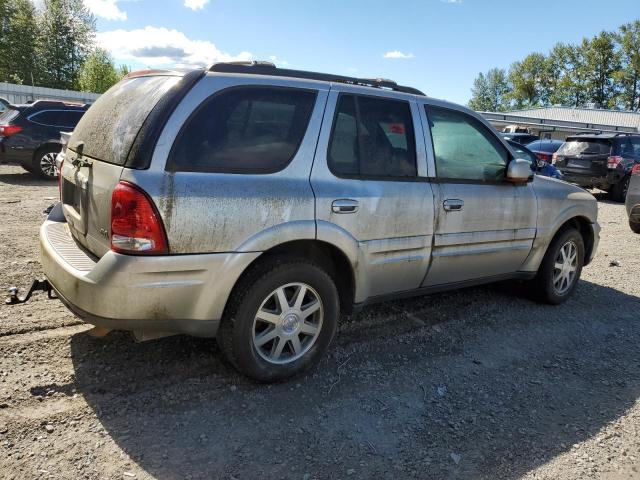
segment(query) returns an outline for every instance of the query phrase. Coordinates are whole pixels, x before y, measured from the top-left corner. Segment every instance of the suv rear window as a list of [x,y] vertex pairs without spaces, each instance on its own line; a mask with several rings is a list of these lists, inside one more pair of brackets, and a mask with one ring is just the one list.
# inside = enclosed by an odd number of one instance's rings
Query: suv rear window
[[585,154],[609,155],[611,151],[611,143],[609,140],[599,139],[573,139],[569,138],[557,151],[557,155],[567,156],[571,156]]
[[84,142],[83,154],[90,157],[114,164],[124,165],[130,149],[143,123],[151,111],[166,92],[180,81],[181,76],[145,76],[125,79],[114,86],[98,98],[85,114],[77,125],[68,145],[75,151],[79,142]]
[[173,146],[166,169],[174,171],[243,173],[272,173],[283,169],[292,160],[302,141],[315,103],[316,93],[308,90],[278,87],[236,87],[217,93],[204,102],[184,124]]

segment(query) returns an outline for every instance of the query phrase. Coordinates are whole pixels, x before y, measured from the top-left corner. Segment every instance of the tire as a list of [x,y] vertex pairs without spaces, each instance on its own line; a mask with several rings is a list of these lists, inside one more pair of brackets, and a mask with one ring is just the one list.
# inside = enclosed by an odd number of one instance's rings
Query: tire
[[630,219],[629,221],[629,225],[632,231],[637,234],[640,234],[640,223],[632,222]]
[[[535,294],[538,300],[545,303],[557,305],[564,302],[573,294],[578,282],[584,262],[585,250],[583,238],[576,228],[567,228],[558,233],[549,246],[536,276],[532,281]],[[565,271],[557,272],[558,266],[562,261],[562,248],[565,254],[569,253],[569,257],[574,258],[570,252],[575,251],[575,262],[570,262]],[[559,280],[554,283],[554,279],[558,278],[558,273],[561,274]]]
[[610,195],[612,200],[618,202],[623,202],[625,201],[630,181],[630,175],[626,175],[626,176],[622,178],[619,182],[612,187],[610,191]]
[[45,146],[35,152],[31,167],[31,172],[41,178],[52,180],[54,180],[58,178],[55,160],[57,155],[61,150],[61,146]]
[[[228,302],[217,336],[218,343],[225,356],[239,371],[256,380],[264,382],[276,382],[292,377],[315,365],[327,350],[335,334],[340,311],[338,293],[333,279],[319,266],[306,260],[274,257],[254,267],[242,277],[234,289]],[[288,306],[281,307],[282,302],[286,302]],[[297,302],[303,290],[302,300]]]

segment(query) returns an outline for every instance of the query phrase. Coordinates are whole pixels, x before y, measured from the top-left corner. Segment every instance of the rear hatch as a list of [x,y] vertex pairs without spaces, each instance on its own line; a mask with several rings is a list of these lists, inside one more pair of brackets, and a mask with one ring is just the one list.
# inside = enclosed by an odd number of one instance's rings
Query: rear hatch
[[610,140],[606,139],[575,137],[576,138],[569,137],[566,141],[556,152],[555,159],[556,157],[555,165],[564,173],[593,177],[605,177],[607,174],[607,162],[608,158],[611,154],[612,144]]
[[174,91],[184,74],[173,72],[155,72],[154,74],[134,75],[127,77],[103,94],[85,113],[70,137],[64,155],[60,186],[63,211],[73,237],[94,255],[100,257],[110,249],[110,238],[111,196],[114,188],[119,182],[123,169],[127,167],[145,168],[149,166],[133,161],[130,154],[132,147],[140,141],[141,130],[150,130],[145,123],[153,110],[167,92]]

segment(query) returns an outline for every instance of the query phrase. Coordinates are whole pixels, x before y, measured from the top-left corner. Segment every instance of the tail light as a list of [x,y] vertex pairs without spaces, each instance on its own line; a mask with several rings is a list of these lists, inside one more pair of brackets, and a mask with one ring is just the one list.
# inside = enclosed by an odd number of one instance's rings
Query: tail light
[[168,254],[168,245],[163,225],[156,208],[152,201],[146,193],[138,187],[127,182],[122,181],[117,184],[112,194],[111,211],[111,250],[120,253],[148,255]]
[[17,125],[0,125],[0,136],[5,137],[9,137],[22,131],[22,127],[21,127]]
[[623,157],[619,156],[609,156],[607,159],[607,166],[609,169],[613,169],[617,168],[617,167],[623,159]]
[[640,175],[640,163],[634,165],[631,171],[631,174]]
[[536,153],[536,154],[539,160],[547,162],[549,162],[552,160],[552,156],[550,154],[539,152]]

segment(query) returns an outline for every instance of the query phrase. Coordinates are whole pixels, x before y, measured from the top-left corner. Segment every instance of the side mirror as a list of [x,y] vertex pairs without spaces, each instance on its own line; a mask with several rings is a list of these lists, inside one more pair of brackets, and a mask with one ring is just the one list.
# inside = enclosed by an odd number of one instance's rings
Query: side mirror
[[506,181],[517,184],[526,183],[533,180],[533,173],[531,169],[531,162],[527,160],[523,159],[516,158],[509,162],[507,169],[506,176]]

